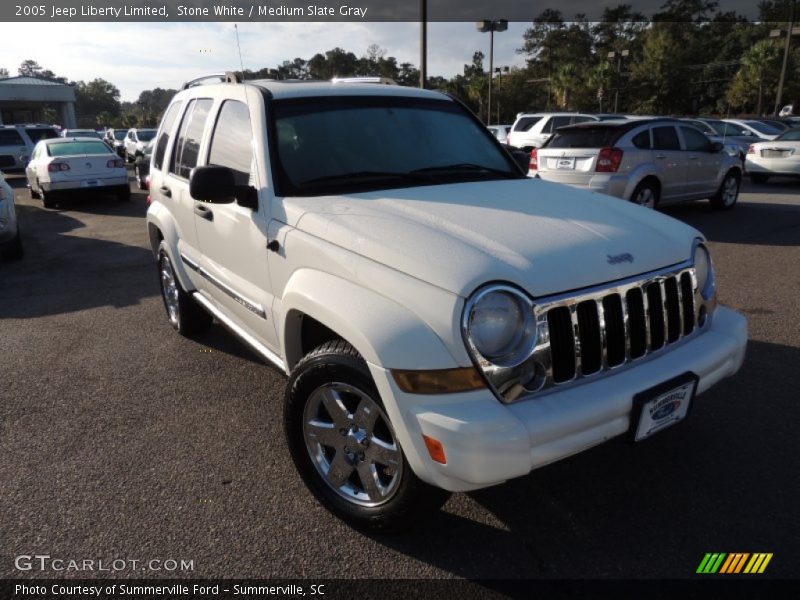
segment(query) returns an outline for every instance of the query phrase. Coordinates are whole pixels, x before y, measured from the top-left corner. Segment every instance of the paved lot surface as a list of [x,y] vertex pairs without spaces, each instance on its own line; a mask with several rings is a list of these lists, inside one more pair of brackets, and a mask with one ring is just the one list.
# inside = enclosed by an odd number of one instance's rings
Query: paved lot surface
[[[748,314],[751,340],[743,371],[699,397],[690,420],[636,448],[614,441],[510,483],[476,493],[454,495],[436,519],[402,536],[369,538],[350,530],[317,505],[296,475],[284,444],[280,419],[283,376],[260,361],[219,326],[193,341],[173,333],[165,318],[144,226],[145,196],[137,193],[128,205],[111,198],[79,201],[48,212],[15,180],[27,255],[22,262],[0,264],[0,577],[26,575],[13,569],[14,555],[45,554],[60,558],[194,560],[194,577],[690,577],[705,552],[775,552],[768,576],[799,577],[800,537],[797,423],[800,415],[800,183],[747,184],[736,210],[720,215],[701,203],[669,210],[669,214],[700,229],[709,237],[717,269],[721,301]],[[129,576],[164,576],[163,572],[120,573]]]

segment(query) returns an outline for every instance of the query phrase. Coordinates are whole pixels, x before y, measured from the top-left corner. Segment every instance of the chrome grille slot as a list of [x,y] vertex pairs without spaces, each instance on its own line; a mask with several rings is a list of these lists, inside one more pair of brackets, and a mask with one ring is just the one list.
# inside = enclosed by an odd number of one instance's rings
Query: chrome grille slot
[[681,336],[681,313],[680,294],[676,277],[671,277],[664,280],[665,304],[667,320],[667,341],[671,343],[676,341]]
[[585,375],[599,371],[602,365],[603,352],[600,326],[597,303],[593,300],[587,300],[577,305],[578,336],[580,341],[580,354],[581,374]]
[[625,362],[626,358],[626,345],[625,316],[623,310],[622,300],[619,294],[612,294],[604,297],[602,301],[605,325],[606,343],[606,363],[608,367],[615,367]]
[[545,298],[535,299],[536,318],[550,332],[536,349],[532,359],[542,365],[547,374],[539,389],[543,390],[554,385],[561,385],[610,370],[643,358],[681,340],[696,330],[695,300],[697,292],[693,267],[683,266],[587,290]]
[[560,383],[574,379],[576,370],[575,360],[576,354],[571,316],[569,307],[563,306],[550,310],[547,315],[550,337],[550,346],[552,358],[552,378],[554,382]]
[[662,347],[665,341],[664,336],[664,309],[661,290],[661,286],[659,282],[653,282],[646,286],[645,293],[647,301],[648,324],[649,338],[649,350],[656,350]]

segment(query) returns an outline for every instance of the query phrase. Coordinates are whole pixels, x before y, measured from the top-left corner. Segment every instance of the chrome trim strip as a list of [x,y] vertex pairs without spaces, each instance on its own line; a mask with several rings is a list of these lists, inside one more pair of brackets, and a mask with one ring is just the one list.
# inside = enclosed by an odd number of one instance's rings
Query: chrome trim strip
[[208,299],[200,292],[194,292],[192,297],[219,321],[235,335],[265,359],[288,374],[286,367],[282,359],[268,348],[245,331],[226,315],[221,311]]
[[267,319],[266,311],[262,306],[240,294],[235,290],[190,259],[182,253],[180,255],[182,260],[185,264],[204,278],[213,284],[227,295],[250,311],[263,319]]
[[627,292],[620,295],[625,341],[624,339],[625,347],[625,354],[624,361],[619,366],[626,364],[631,361],[630,325],[627,296]]
[[603,299],[597,299],[595,301],[598,318],[598,324],[600,329],[601,347],[600,351],[601,353],[601,363],[600,370],[605,370],[609,368],[608,364],[607,347],[607,338],[605,318],[605,310],[603,304]]
[[[582,352],[579,323],[577,312],[578,302],[569,306],[570,315],[572,326],[573,340],[574,338],[575,369],[572,377],[570,381],[578,378],[582,376],[582,364],[581,360]],[[566,381],[562,383],[567,383]]]
[[675,278],[677,293],[678,310],[679,326],[679,338],[683,337],[686,333],[685,329],[684,312],[683,306],[682,285],[683,274]]
[[663,326],[663,335],[664,345],[671,343],[669,340],[669,312],[667,306],[667,300],[665,278],[660,278],[658,282],[661,299],[662,320]]

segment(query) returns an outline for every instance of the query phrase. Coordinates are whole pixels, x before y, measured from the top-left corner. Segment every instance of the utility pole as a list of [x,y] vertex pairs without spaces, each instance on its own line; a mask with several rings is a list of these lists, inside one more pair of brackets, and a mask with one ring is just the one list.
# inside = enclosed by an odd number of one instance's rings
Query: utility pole
[[[793,0],[788,27],[786,33],[786,37],[784,47],[784,52],[782,66],[779,81],[774,112],[774,116],[778,116],[781,106],[782,97],[790,49],[790,40],[794,32],[793,27],[795,15],[796,4],[796,0]],[[773,35],[775,31],[770,32],[770,37],[778,37]],[[779,36],[781,30],[777,30]]]
[[426,87],[427,75],[427,0],[420,0],[420,72],[419,87],[424,89]]
[[621,84],[621,66],[622,58],[629,56],[629,50],[626,49],[619,52],[612,51],[608,53],[608,58],[613,60],[616,56],[617,60],[617,79],[615,88],[614,109],[614,113],[618,112],[619,89]]
[[487,125],[491,123],[492,104],[491,100],[493,71],[493,37],[495,31],[499,32],[506,31],[508,26],[508,20],[485,20],[476,22],[476,27],[478,31],[483,33],[490,32],[489,77],[488,98]]

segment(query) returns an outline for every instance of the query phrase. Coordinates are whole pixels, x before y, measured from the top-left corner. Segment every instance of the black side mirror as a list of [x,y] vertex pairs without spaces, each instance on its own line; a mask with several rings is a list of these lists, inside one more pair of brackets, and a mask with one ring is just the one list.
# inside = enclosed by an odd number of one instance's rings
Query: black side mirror
[[509,147],[509,151],[512,157],[517,164],[522,170],[526,175],[529,170],[530,166],[530,154],[523,150]]
[[711,152],[713,153],[717,153],[721,152],[724,148],[724,146],[722,142],[716,141],[711,143]]
[[257,209],[257,192],[250,186],[236,184],[234,172],[229,167],[213,166],[201,166],[193,169],[190,176],[189,189],[190,194],[193,199],[218,204],[225,204],[235,201],[242,206],[253,209]]

